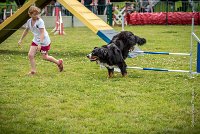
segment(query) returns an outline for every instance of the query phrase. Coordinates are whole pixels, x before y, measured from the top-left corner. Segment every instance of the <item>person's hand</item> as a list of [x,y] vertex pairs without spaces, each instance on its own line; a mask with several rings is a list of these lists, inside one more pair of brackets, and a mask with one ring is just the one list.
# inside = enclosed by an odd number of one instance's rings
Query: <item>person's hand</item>
[[38,45],[37,47],[37,51],[40,51],[41,49],[41,45]]
[[95,3],[91,3],[90,6],[97,6],[99,4]]
[[21,47],[22,42],[21,38],[18,42],[18,46]]

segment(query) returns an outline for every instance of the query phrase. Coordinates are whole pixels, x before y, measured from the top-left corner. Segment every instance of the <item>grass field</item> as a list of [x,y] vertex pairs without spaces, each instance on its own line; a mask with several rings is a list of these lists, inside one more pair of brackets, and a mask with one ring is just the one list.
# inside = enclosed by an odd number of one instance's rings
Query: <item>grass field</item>
[[[63,58],[65,67],[63,72],[58,72],[57,66],[51,63],[42,60],[39,52],[36,56],[37,68],[37,73],[34,77],[25,75],[29,72],[29,63],[27,55],[32,37],[31,33],[23,40],[23,49],[17,48],[17,42],[24,30],[19,30],[0,45],[0,133],[4,134],[11,133],[21,134],[26,133],[52,133],[56,134],[63,133],[104,133],[108,134],[113,133],[134,133],[136,134],[141,133],[145,134],[150,133],[183,133],[187,134],[191,133],[200,133],[200,76],[195,76],[191,79],[187,73],[170,73],[150,71],[128,70],[128,77],[122,78],[120,73],[115,73],[114,78],[107,78],[107,70],[103,69],[99,69],[99,65],[88,60],[85,56],[96,46],[102,46],[104,42],[87,28],[65,28],[66,36],[50,35],[52,42],[52,46],[49,54],[57,58]],[[191,26],[128,26],[125,29],[133,32],[138,35],[147,39],[147,44],[139,48],[146,51],[189,52]],[[180,69],[189,70],[189,58],[184,56],[146,55],[126,60],[128,66],[154,67],[172,69]],[[195,107],[194,114],[194,127],[192,127],[192,103]],[[200,38],[200,26],[195,26],[195,32]],[[194,101],[192,101],[192,90],[195,91]],[[120,31],[120,27],[115,27],[116,31]],[[195,62],[194,60],[193,65],[195,72]],[[194,55],[196,46],[194,43]]]

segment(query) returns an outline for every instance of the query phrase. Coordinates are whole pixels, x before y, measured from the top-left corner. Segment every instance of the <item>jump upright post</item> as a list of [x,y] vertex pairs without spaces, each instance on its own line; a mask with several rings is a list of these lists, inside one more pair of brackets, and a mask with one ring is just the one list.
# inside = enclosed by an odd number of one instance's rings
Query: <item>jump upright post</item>
[[[191,36],[190,53],[178,53],[162,52],[157,52],[141,51],[133,51],[130,53],[143,54],[147,54],[164,55],[173,55],[186,56],[190,56],[189,70],[174,70],[159,68],[148,68],[136,67],[132,67],[128,66],[127,68],[129,69],[146,70],[156,71],[167,72],[174,72],[189,73],[192,78],[193,73],[194,74],[200,74],[200,40],[196,35],[194,32],[194,18],[192,18],[192,25]],[[193,72],[192,66],[193,60],[193,38],[198,42],[197,45],[197,57],[196,72]]]
[[[194,32],[194,18],[192,18],[192,22],[191,37],[191,46],[190,44],[191,50],[189,51],[191,51],[190,66],[190,73],[192,77],[192,74],[200,74],[200,40]],[[192,72],[192,67],[193,57],[192,59],[193,52],[192,54],[193,50],[193,37],[197,42],[197,60],[196,64],[197,62],[196,67],[196,72]]]
[[200,59],[199,61],[200,57],[200,42],[198,42],[197,51],[198,49],[197,54],[197,60],[198,58],[197,63],[197,73],[200,73]]

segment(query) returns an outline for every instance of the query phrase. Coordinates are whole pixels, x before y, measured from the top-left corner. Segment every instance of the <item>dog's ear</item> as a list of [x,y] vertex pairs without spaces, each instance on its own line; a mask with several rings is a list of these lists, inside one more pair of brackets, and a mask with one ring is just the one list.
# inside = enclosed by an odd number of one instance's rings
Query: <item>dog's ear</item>
[[140,38],[139,36],[135,36],[136,42],[139,46],[140,46],[146,43],[146,39],[144,38]]
[[98,48],[99,47],[94,47],[94,49]]
[[107,57],[108,53],[108,51],[102,48],[100,49],[98,49],[98,51],[97,56],[101,59],[105,59]]

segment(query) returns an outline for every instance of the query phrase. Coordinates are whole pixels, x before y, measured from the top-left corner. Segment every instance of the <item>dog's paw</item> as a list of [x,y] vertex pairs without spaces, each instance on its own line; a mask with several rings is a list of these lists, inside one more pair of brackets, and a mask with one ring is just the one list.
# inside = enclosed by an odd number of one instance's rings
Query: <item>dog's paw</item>
[[125,73],[121,75],[124,77],[127,77],[127,73]]

